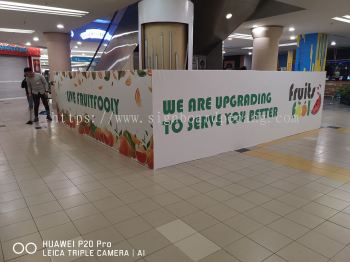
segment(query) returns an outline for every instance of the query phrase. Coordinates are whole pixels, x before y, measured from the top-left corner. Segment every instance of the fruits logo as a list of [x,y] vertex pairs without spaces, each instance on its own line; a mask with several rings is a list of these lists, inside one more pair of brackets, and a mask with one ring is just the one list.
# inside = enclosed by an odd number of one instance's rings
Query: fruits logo
[[[292,117],[299,118],[318,114],[321,108],[322,104],[322,95],[321,97],[322,84],[317,87],[311,87],[311,83],[305,83],[305,88],[295,88],[293,83],[291,86],[289,93],[289,101],[295,101],[292,108]],[[317,95],[317,100],[313,103],[316,93]]]

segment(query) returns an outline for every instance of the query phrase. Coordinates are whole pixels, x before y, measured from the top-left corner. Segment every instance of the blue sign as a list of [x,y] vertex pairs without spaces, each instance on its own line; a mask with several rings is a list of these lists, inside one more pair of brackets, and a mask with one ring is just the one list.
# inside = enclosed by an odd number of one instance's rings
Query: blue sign
[[71,62],[91,62],[92,58],[93,57],[71,57]]
[[93,22],[87,24],[79,28],[73,29],[71,32],[71,39],[74,41],[98,42],[105,38],[104,42],[107,43],[112,39],[111,31],[113,33],[116,27],[112,25],[109,32],[105,33],[108,28],[109,24],[110,21],[101,19],[98,19]]

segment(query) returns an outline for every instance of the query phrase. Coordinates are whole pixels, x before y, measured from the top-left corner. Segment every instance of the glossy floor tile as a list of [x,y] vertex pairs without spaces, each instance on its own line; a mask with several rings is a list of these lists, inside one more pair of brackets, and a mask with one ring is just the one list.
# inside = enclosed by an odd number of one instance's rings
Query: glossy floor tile
[[[94,262],[98,261],[183,262],[197,261],[202,262],[349,262],[350,252],[350,134],[350,118],[349,109],[335,105],[326,108],[321,129],[257,146],[245,153],[231,152],[163,169],[153,172],[86,138],[78,136],[66,128],[54,123],[50,124],[42,119],[40,123],[41,129],[26,125],[26,105],[24,100],[0,101],[0,127],[0,152],[0,261],[22,262],[35,261],[59,261]],[[43,240],[74,240],[109,241],[115,250],[144,250],[144,256],[99,257],[78,257],[53,258],[41,256],[46,249],[39,245]],[[40,252],[33,255],[15,255],[11,247],[18,241],[38,243]],[[335,129],[327,126],[338,126],[343,128]]]

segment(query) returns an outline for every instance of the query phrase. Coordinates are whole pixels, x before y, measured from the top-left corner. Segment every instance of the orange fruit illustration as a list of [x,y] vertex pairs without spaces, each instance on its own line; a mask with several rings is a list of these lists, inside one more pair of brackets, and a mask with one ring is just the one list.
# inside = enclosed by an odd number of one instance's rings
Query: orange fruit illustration
[[122,137],[121,135],[120,140],[119,152],[124,155],[128,157],[131,157],[131,154],[129,149],[129,145],[127,140],[123,135]]
[[153,169],[154,167],[154,154],[153,149],[150,148],[147,153],[147,164],[150,169]]
[[141,107],[142,103],[141,96],[139,88],[137,88],[135,94],[135,101],[138,106]]
[[143,149],[145,148],[141,147],[137,149],[136,152],[136,158],[141,164],[145,164],[147,160],[147,152]]
[[132,82],[131,76],[130,78],[129,76],[125,82],[126,86],[131,86]]

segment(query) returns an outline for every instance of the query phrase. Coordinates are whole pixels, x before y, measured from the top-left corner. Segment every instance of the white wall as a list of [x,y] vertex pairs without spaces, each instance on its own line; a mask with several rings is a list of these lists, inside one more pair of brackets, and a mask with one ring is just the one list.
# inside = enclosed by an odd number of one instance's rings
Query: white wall
[[[154,129],[155,153],[155,169],[216,155],[222,153],[256,145],[292,135],[320,128],[322,113],[322,107],[317,106],[320,99],[322,104],[325,82],[325,72],[279,72],[245,71],[153,71],[153,113],[155,117]],[[199,117],[206,116],[215,116],[220,113],[224,118],[225,113],[233,114],[237,112],[246,112],[246,121],[234,124],[225,122],[222,126],[213,125],[208,128],[188,130],[189,124],[186,120],[191,116]],[[225,108],[216,109],[216,97],[234,96],[256,94],[271,93],[271,101],[267,103],[239,106],[229,105]],[[291,86],[294,85],[292,90],[305,89],[305,83],[310,83],[315,90],[314,95],[309,98],[290,99]],[[163,111],[163,102],[168,100],[183,101],[183,113],[177,113],[166,115]],[[278,109],[276,118],[273,114],[266,119],[262,119],[258,121],[249,121],[249,114],[265,108]],[[176,117],[184,120],[182,130],[171,131],[167,135],[162,121]],[[189,112],[189,102],[191,98],[196,100],[200,98],[211,99],[211,106],[199,111]],[[296,112],[295,107],[299,102],[302,106],[310,104],[310,111],[302,117],[293,117],[293,112]],[[313,107],[320,110],[312,111]]]

